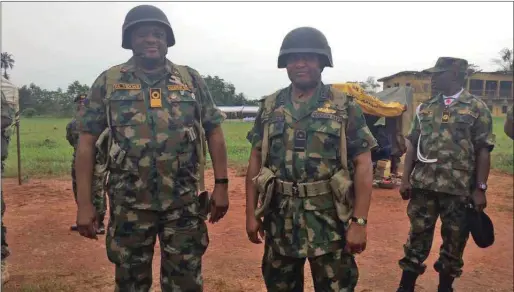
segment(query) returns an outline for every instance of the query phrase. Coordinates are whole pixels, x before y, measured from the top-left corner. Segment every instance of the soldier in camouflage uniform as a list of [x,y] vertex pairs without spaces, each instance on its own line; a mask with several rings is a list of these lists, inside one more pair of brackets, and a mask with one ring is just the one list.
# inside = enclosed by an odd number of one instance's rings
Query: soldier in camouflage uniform
[[514,106],[512,106],[508,109],[507,113],[506,118],[504,125],[504,132],[512,139],[514,139],[514,123],[513,112]]
[[404,247],[405,256],[398,262],[403,271],[398,292],[414,291],[415,282],[418,276],[424,273],[426,267],[423,263],[427,258],[431,249],[437,217],[442,217],[441,233],[443,241],[440,251],[440,256],[433,267],[439,274],[439,292],[453,291],[452,284],[455,278],[462,274],[463,254],[469,235],[466,216],[466,208],[470,203],[480,212],[486,207],[486,192],[490,161],[490,153],[494,147],[492,139],[492,120],[490,111],[483,101],[463,89],[468,64],[466,60],[446,57],[442,57],[437,61],[436,66],[424,72],[431,73],[433,86],[439,93],[420,105],[416,110],[416,115],[408,139],[408,148],[405,161],[405,172],[400,190],[403,199],[410,200],[407,211],[411,225],[408,240]]
[[[246,181],[247,202],[246,215],[246,229],[250,241],[257,244],[265,237],[262,273],[268,291],[303,291],[304,281],[304,265],[307,258],[311,267],[316,291],[354,291],[358,278],[358,270],[353,254],[362,252],[366,245],[366,226],[372,188],[372,167],[370,150],[377,145],[365,122],[362,111],[353,99],[323,83],[321,79],[321,73],[325,67],[332,67],[332,54],[326,38],[319,30],[304,26],[291,31],[284,39],[278,60],[278,68],[286,68],[292,84],[261,100],[261,106],[253,127],[246,136],[252,147]],[[266,210],[257,208],[259,199],[257,192],[263,185],[267,187],[268,183],[260,183],[260,179],[267,171],[272,178],[264,202],[270,202]],[[336,173],[344,173],[344,183],[336,185],[346,197],[336,199],[329,182]],[[351,201],[354,206],[353,214],[338,211],[345,209],[344,201]],[[347,163],[340,161],[348,159],[350,171]]]
[[[8,147],[10,139],[10,127],[14,121],[15,117],[15,111],[12,106],[8,103],[6,98],[3,92],[1,92],[1,171],[2,177],[4,172],[4,163],[7,158],[8,154]],[[9,275],[8,275],[6,259],[10,254],[10,251],[7,242],[6,238],[7,230],[4,224],[3,217],[6,210],[3,194],[3,186],[0,194],[1,200],[1,261],[2,283],[6,282],[8,279]]]
[[[105,232],[104,218],[106,213],[106,196],[104,186],[105,172],[101,173],[94,173],[93,176],[92,194],[93,200],[93,204],[95,207],[97,215],[98,227],[97,234],[104,234]],[[79,135],[77,128],[77,123],[74,117],[66,127],[66,138],[69,143],[74,149],[71,169],[72,185],[75,201],[77,204],[77,191],[76,182],[75,161]],[[77,111],[82,106],[87,95],[83,94],[78,94],[74,101],[77,105]],[[77,226],[75,225],[71,226],[71,231],[77,231]]]
[[[107,254],[110,261],[115,264],[115,291],[149,291],[152,284],[152,263],[155,241],[159,238],[161,254],[161,276],[160,280],[162,291],[203,291],[202,266],[202,257],[208,246],[209,240],[206,223],[207,215],[206,208],[210,213],[209,222],[214,223],[220,220],[228,210],[228,188],[226,148],[221,124],[223,120],[221,112],[216,106],[204,80],[198,72],[190,67],[174,64],[166,58],[168,48],[175,44],[174,33],[166,16],[159,8],[149,5],[139,5],[127,13],[123,27],[122,48],[133,50],[133,57],[125,63],[107,69],[96,79],[77,118],[80,135],[76,161],[77,169],[78,208],[77,223],[81,235],[90,238],[96,238],[93,227],[95,215],[90,196],[91,174],[93,169],[95,144],[101,144],[105,133],[110,133],[109,159],[107,165],[109,173],[107,186],[110,202],[110,217],[106,239]],[[215,180],[213,193],[209,200],[203,187],[204,145],[205,139],[212,159]]]

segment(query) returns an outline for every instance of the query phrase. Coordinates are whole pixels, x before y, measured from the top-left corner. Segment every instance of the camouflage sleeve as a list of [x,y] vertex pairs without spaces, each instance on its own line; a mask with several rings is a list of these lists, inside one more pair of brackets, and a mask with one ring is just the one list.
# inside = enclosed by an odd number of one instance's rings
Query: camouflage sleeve
[[263,129],[262,118],[263,108],[263,104],[261,104],[254,122],[253,126],[249,131],[246,138],[251,144],[253,149],[254,148],[255,148],[260,151],[262,146],[262,141],[264,133]]
[[348,115],[348,122],[346,130],[347,148],[347,155],[349,160],[353,160],[360,154],[370,150],[374,148],[378,145],[376,140],[369,129],[366,123],[362,110],[359,105],[357,105],[353,99],[354,98],[350,98],[347,109]]
[[77,122],[77,130],[80,132],[84,132],[89,133],[95,136],[99,136],[107,126],[107,121],[106,108],[104,102],[106,91],[106,73],[105,71],[98,76],[91,87],[83,104],[80,108],[76,116]]
[[201,104],[202,110],[201,114],[202,116],[202,125],[205,131],[207,138],[209,135],[211,130],[212,130],[218,126],[224,121],[224,117],[221,111],[217,107],[212,96],[208,87],[205,81],[197,71],[191,68],[189,68],[191,74],[196,85],[198,89],[198,94],[197,98]]
[[10,104],[8,102],[3,92],[0,91],[1,95],[1,130],[3,130],[10,126],[14,120],[14,110]]
[[75,146],[74,142],[73,128],[75,121],[72,121],[68,123],[66,127],[66,138],[70,145],[74,147]]
[[417,147],[418,140],[421,132],[420,131],[420,124],[417,115],[414,115],[414,117],[412,121],[410,130],[407,136],[406,137],[409,141],[414,147]]
[[474,146],[475,151],[485,147],[490,152],[494,149],[493,128],[493,124],[491,112],[485,104],[479,102],[478,111],[478,115],[477,119],[472,128],[472,142]]

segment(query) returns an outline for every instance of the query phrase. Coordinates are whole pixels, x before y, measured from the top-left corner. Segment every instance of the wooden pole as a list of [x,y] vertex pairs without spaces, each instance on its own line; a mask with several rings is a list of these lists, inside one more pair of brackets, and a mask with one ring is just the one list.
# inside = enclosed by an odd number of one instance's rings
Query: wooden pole
[[18,173],[18,181],[19,185],[22,185],[21,166],[21,159],[20,140],[20,130],[19,132],[20,121],[18,117],[16,124],[16,128],[17,144],[17,155]]

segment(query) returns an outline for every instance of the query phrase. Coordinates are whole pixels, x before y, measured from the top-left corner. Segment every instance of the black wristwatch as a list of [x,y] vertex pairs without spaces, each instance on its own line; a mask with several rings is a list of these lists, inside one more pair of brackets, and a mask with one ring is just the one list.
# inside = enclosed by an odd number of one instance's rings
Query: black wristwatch
[[221,178],[219,179],[215,179],[215,184],[228,184],[228,178]]
[[485,192],[486,191],[488,187],[487,184],[482,182],[478,182],[477,185],[477,189],[478,189]]
[[359,225],[364,226],[367,224],[367,219],[363,218],[351,217],[350,219],[352,223],[355,223]]

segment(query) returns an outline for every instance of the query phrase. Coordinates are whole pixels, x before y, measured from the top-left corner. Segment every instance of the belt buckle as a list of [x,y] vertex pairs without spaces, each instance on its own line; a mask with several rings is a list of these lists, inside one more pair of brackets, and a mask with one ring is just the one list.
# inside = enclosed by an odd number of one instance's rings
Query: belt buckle
[[299,197],[299,190],[298,186],[296,182],[293,182],[292,188],[292,192],[293,196],[298,197]]

